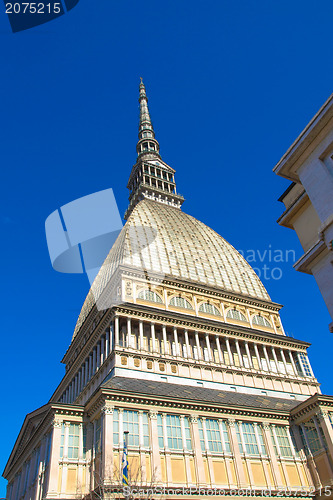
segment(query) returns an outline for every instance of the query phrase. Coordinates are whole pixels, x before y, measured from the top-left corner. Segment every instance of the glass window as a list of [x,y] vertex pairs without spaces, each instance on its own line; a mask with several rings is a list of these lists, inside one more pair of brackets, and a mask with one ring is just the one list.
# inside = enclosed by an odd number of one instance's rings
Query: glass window
[[158,436],[159,448],[164,448],[164,443],[163,434],[164,436],[163,430],[163,426],[162,415],[158,414],[157,416],[157,420]]
[[147,290],[143,290],[138,294],[138,298],[144,300],[150,301],[151,302],[162,303],[162,300],[158,294],[153,291],[149,290],[145,289]]
[[192,448],[191,434],[190,427],[189,419],[186,417],[185,416],[184,421],[185,432],[186,448],[189,450],[193,449]]
[[60,458],[63,458],[64,450],[64,441],[65,427],[63,422],[62,427],[61,435],[60,450]]
[[274,435],[273,429],[271,429],[272,440],[273,440],[275,450],[276,454],[278,452],[278,448],[276,445],[275,436],[276,435],[277,440],[280,451],[282,457],[288,458],[293,456],[291,448],[289,439],[288,438],[288,429],[284,426],[275,426],[275,435]]
[[[259,455],[259,448],[257,440],[256,434],[253,423],[244,422],[240,423],[236,423],[236,431],[238,443],[241,453],[246,453],[250,455],[255,455],[253,456]],[[262,442],[263,448],[263,452],[267,452],[266,451],[263,438],[262,436]],[[242,435],[244,440],[245,450],[244,449],[242,439]],[[258,433],[260,441],[260,430]],[[257,428],[259,429],[259,425]]]
[[307,376],[311,377],[312,375],[309,363],[307,356],[303,353],[299,353],[301,354],[299,355],[303,366],[304,371]]
[[247,321],[245,315],[236,309],[229,309],[227,313],[227,318],[229,318],[245,322]]
[[[68,458],[73,459],[77,459],[79,455],[79,424],[70,424],[69,428],[68,445]],[[96,430],[96,438],[97,436],[97,428]],[[99,426],[100,424],[100,418],[99,420]],[[99,434],[100,432],[100,426],[99,428]],[[100,441],[100,436],[99,438],[99,443]]]
[[199,307],[199,311],[202,312],[213,315],[221,316],[221,314],[216,306],[208,303],[201,303]]
[[167,415],[166,418],[167,435],[168,447],[171,449],[183,449],[182,438],[181,430],[180,417],[176,415]]
[[136,411],[132,411],[124,410],[123,415],[123,426],[124,432],[127,431],[129,432],[128,437],[128,445],[131,446],[139,446],[139,431],[138,412]]
[[222,452],[222,445],[219,427],[218,420],[206,419],[205,424],[206,424],[206,428],[208,443],[209,450],[215,452]]
[[[314,423],[312,419],[311,420],[305,423],[304,426],[306,432],[306,436],[308,441],[311,453],[315,453],[320,450],[322,449],[321,441]],[[304,435],[303,438],[304,440]]]
[[263,434],[263,430],[261,425],[257,425],[258,434],[259,438],[260,448],[261,446],[261,451],[263,455],[267,455],[266,447]]
[[205,451],[205,444],[203,431],[203,427],[202,420],[200,419],[198,419],[198,423],[199,433],[201,447],[202,451]]
[[260,326],[271,327],[271,324],[265,317],[258,314],[259,315],[254,315],[252,318],[252,322]]
[[142,418],[143,422],[143,443],[145,447],[148,447],[149,445],[149,429],[148,418],[148,414],[147,412],[143,412]]
[[187,309],[193,309],[193,308],[189,301],[188,301],[182,297],[173,297],[170,301],[170,305]]

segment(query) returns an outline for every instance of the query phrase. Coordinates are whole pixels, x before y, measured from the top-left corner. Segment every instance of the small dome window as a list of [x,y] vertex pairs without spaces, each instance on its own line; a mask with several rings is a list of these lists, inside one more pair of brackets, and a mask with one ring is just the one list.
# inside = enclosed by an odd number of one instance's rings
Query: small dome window
[[209,314],[219,316],[221,316],[221,314],[216,306],[208,303],[201,303],[199,307],[199,312],[203,312]]
[[253,316],[252,321],[255,324],[261,326],[270,327],[271,329],[271,324],[265,317],[258,314],[258,315]]
[[238,310],[236,309],[229,309],[229,311],[227,313],[227,318],[235,319],[236,320],[245,322],[247,321],[245,315]]
[[146,300],[152,302],[158,303],[162,303],[162,299],[160,297],[156,292],[146,289],[139,292],[138,297],[139,299]]
[[178,307],[186,309],[193,309],[193,308],[189,301],[188,301],[182,297],[173,297],[170,301],[169,305],[170,304],[172,306]]

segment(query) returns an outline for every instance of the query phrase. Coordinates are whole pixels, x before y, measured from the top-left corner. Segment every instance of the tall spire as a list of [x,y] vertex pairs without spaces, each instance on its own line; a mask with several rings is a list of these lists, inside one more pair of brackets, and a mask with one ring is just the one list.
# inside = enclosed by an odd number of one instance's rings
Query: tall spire
[[140,116],[139,127],[139,139],[136,147],[138,156],[136,163],[132,169],[127,186],[130,192],[129,201],[129,206],[125,214],[125,220],[129,217],[133,209],[141,200],[145,198],[178,208],[180,208],[184,200],[183,196],[177,193],[174,175],[175,171],[161,159],[159,152],[159,143],[155,138],[155,134],[151,120],[148,107],[148,99],[146,93],[145,87],[141,78],[139,89]]
[[140,84],[139,88],[140,92],[139,97],[140,111],[139,134],[138,133],[139,140],[137,144],[137,153],[140,157],[143,155],[148,156],[151,158],[156,157],[160,157],[159,152],[159,143],[155,138],[155,134],[151,120],[148,107],[148,99],[146,94],[146,90],[142,78],[140,78]]

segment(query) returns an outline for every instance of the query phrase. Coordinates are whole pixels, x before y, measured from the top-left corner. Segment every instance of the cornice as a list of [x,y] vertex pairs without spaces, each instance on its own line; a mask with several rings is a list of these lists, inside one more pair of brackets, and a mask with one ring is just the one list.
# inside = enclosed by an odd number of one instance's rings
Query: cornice
[[195,402],[191,400],[184,400],[180,401],[174,398],[153,395],[148,396],[145,394],[125,392],[121,392],[113,389],[100,388],[98,392],[86,406],[87,413],[90,419],[100,412],[106,401],[114,403],[122,403],[147,406],[162,410],[183,410],[193,414],[193,411],[219,414],[221,419],[223,414],[224,416],[232,415],[252,417],[260,419],[288,420],[290,416],[290,410],[277,410],[255,409],[247,407],[239,407],[231,405],[226,405],[215,403],[209,403]]

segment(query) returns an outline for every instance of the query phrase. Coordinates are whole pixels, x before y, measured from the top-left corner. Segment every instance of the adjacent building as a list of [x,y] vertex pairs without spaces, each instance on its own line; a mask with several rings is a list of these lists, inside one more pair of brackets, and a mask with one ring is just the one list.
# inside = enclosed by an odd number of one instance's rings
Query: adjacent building
[[149,113],[145,86],[140,82],[140,120],[136,162],[131,171],[128,186],[130,193],[127,221],[99,273],[84,303],[70,344],[62,360],[66,367],[65,375],[47,404],[27,415],[5,469],[4,476],[8,481],[7,500],[125,498],[121,484],[124,431],[128,431],[129,489],[142,498],[238,498],[243,495],[259,499],[269,496],[313,498],[323,496],[330,497],[333,483],[333,397],[322,395],[308,358],[309,343],[285,335],[279,312],[282,306],[272,301],[257,275],[240,254],[216,232],[181,210],[184,199],[176,190],[175,170],[162,160]]
[[[304,253],[293,267],[298,271],[314,275],[332,319],[333,318],[333,178],[333,93],[274,168],[275,173],[293,182],[278,200],[285,204],[285,210],[278,220],[279,225],[291,228],[295,230],[303,248]],[[330,329],[333,333],[333,322],[330,325]]]

